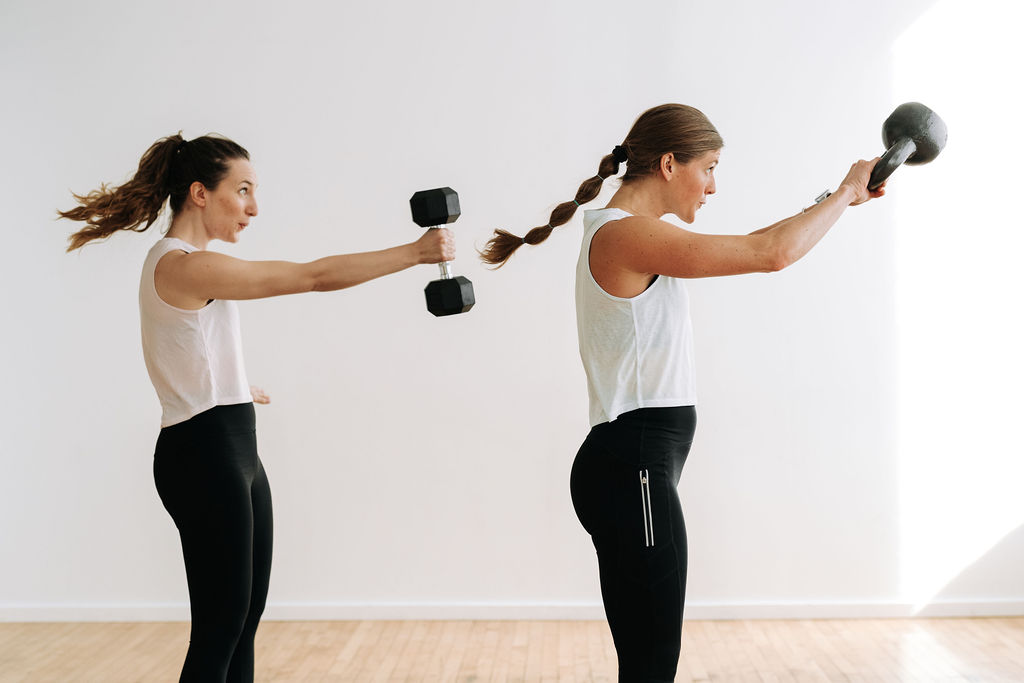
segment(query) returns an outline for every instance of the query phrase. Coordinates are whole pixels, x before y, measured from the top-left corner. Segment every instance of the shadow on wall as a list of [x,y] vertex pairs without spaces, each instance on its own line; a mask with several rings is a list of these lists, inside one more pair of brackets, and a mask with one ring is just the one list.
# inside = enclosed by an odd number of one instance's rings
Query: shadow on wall
[[[947,614],[959,603],[965,605],[961,616],[1002,615],[1024,615],[1024,524],[1011,533],[947,584],[930,602],[934,607],[933,611],[928,604],[918,612],[916,616],[929,616],[930,611]],[[1016,596],[1016,600],[1007,598],[1007,596]]]

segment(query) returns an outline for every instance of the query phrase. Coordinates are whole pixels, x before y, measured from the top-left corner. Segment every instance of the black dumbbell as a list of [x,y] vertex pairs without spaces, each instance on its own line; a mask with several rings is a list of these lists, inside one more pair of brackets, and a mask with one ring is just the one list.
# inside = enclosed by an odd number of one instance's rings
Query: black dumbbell
[[883,141],[887,148],[872,172],[868,187],[873,190],[882,184],[901,164],[916,165],[928,163],[934,159],[945,146],[947,138],[947,132],[945,124],[937,114],[923,104],[912,102],[898,106],[883,124]]
[[[453,277],[450,270],[450,262],[440,262],[441,279],[430,282],[425,289],[427,309],[435,316],[442,316],[468,312],[475,303],[475,297],[471,281],[461,276]],[[415,192],[409,201],[414,222],[421,227],[433,229],[457,220],[461,213],[457,192],[448,187]]]

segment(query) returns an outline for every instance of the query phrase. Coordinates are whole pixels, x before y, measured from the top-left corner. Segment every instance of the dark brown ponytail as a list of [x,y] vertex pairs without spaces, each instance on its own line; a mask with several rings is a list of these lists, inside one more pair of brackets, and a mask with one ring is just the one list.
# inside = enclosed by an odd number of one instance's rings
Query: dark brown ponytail
[[85,195],[73,194],[79,205],[67,211],[58,211],[59,217],[86,222],[87,226],[69,237],[69,252],[97,239],[103,239],[120,230],[145,231],[158,219],[164,203],[169,197],[172,216],[182,209],[192,183],[197,181],[213,191],[227,173],[229,161],[240,158],[249,159],[248,152],[236,143],[220,136],[209,135],[186,142],[180,133],[155,142],[142,156],[136,173],[128,182],[113,188],[101,183],[100,188]]
[[589,178],[580,185],[573,200],[562,203],[556,206],[550,215],[548,225],[533,228],[522,238],[499,228],[480,253],[481,258],[485,263],[501,267],[517,249],[524,244],[537,245],[546,240],[554,228],[564,224],[572,218],[578,207],[596,198],[600,192],[604,180],[618,173],[619,163],[611,153],[601,159],[596,175]]
[[569,221],[579,206],[596,198],[604,180],[618,173],[620,160],[627,162],[627,169],[621,180],[624,185],[656,172],[663,154],[671,152],[679,162],[686,163],[706,152],[719,149],[723,146],[722,138],[704,114],[695,108],[680,104],[665,104],[645,111],[636,121],[620,147],[616,146],[614,152],[602,158],[597,175],[585,180],[580,186],[573,201],[561,203],[552,211],[548,225],[533,228],[522,238],[498,228],[480,253],[483,262],[499,267],[505,264],[512,254],[523,244],[536,245],[546,240],[554,228]]

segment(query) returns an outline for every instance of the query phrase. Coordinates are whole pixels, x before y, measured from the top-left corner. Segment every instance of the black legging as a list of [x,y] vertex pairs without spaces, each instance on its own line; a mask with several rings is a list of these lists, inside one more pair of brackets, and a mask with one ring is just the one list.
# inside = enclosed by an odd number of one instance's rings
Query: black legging
[[617,653],[620,683],[673,682],[679,658],[687,565],[687,548],[684,521],[676,487],[694,435],[696,415],[694,406],[637,409],[593,427],[575,458],[570,481],[572,500],[579,519],[593,540],[597,552],[603,601]]
[[257,451],[253,403],[214,407],[182,423],[161,429],[155,450],[154,473],[158,494],[180,532],[191,605],[191,641],[179,681],[186,682],[253,682],[255,633],[266,602],[272,555],[272,512],[270,488]]

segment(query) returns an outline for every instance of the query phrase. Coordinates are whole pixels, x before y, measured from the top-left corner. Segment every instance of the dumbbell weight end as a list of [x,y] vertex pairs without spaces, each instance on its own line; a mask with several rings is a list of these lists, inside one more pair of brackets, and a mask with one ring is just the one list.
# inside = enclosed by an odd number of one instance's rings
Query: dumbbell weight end
[[462,276],[456,276],[429,282],[424,291],[428,310],[435,316],[444,316],[468,312],[475,305],[475,296],[472,283],[466,278]]

